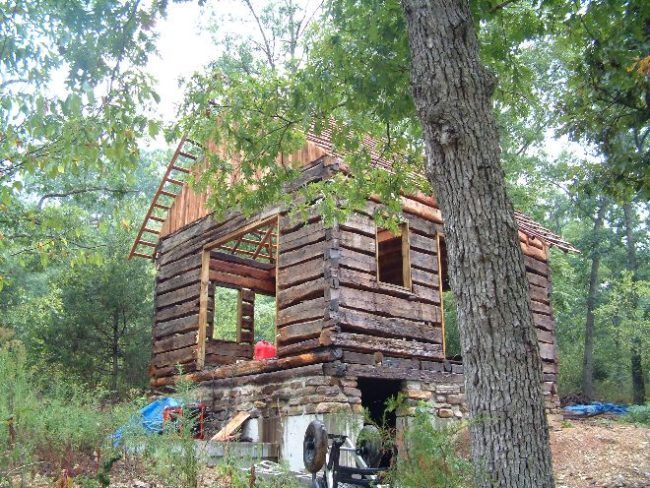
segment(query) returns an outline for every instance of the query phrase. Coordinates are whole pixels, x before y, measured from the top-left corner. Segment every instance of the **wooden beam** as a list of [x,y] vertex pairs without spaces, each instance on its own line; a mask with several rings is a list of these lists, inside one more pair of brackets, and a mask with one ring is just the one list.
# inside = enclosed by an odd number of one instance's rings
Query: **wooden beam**
[[197,339],[197,352],[196,356],[197,366],[197,370],[202,370],[205,364],[205,359],[208,319],[209,284],[210,280],[210,251],[203,250],[201,262],[202,264],[200,281],[199,304],[199,319]]
[[[273,226],[269,226],[269,228],[264,236],[260,242],[259,242],[257,247],[253,255],[253,259],[255,259],[260,253],[264,245],[269,238],[272,234],[273,230]],[[269,258],[271,258],[272,257],[271,252],[269,249]]]

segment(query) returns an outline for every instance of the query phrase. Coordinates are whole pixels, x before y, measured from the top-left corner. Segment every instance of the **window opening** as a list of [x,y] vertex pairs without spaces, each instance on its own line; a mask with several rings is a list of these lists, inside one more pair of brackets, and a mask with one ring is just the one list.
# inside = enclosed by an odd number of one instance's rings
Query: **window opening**
[[263,340],[275,345],[276,343],[276,297],[270,295],[256,294],[255,298],[254,315],[254,334],[255,342]]
[[461,354],[460,335],[458,325],[457,311],[455,298],[451,289],[448,270],[448,258],[446,244],[443,236],[439,235],[438,238],[439,262],[440,288],[442,302],[441,307],[442,310],[443,336],[445,356],[448,359],[461,360]]
[[386,228],[378,228],[376,236],[377,246],[376,253],[378,281],[408,288],[411,288],[411,276],[409,250],[408,227],[406,223],[402,223],[396,233]]
[[222,341],[237,342],[240,317],[240,294],[239,290],[220,286],[215,286],[214,295],[214,311],[212,333],[212,339]]

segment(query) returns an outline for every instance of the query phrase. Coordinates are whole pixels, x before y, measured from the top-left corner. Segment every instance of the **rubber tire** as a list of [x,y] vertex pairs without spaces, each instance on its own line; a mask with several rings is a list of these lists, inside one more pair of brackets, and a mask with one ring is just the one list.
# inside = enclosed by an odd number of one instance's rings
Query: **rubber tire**
[[362,458],[366,463],[369,468],[375,468],[379,467],[383,457],[383,453],[381,435],[378,428],[373,425],[365,425],[361,430],[357,438],[357,450]]
[[303,460],[306,470],[312,473],[316,473],[321,470],[325,463],[328,449],[328,436],[326,428],[324,424],[317,420],[313,420],[308,426],[305,433],[303,444]]

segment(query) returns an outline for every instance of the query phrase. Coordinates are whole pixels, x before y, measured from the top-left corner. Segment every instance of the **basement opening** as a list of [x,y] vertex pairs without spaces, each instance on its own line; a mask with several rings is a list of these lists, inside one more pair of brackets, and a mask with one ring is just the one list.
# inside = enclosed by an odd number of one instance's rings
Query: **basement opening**
[[386,402],[392,397],[396,397],[402,389],[402,381],[370,378],[359,378],[357,384],[361,394],[362,406],[367,412],[371,420],[380,426],[392,429],[396,428],[396,416],[395,411],[386,412]]

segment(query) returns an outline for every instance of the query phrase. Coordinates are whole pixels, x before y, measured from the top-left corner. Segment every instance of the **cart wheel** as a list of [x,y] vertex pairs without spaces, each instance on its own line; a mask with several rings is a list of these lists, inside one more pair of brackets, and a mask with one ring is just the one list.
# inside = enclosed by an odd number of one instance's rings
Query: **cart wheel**
[[357,448],[357,452],[365,462],[369,468],[376,468],[380,465],[383,455],[381,435],[377,427],[373,425],[365,425],[361,430],[358,437]]
[[308,426],[305,433],[303,444],[303,459],[305,467],[310,473],[316,473],[322,468],[325,463],[328,447],[328,438],[327,431],[323,423],[317,420],[313,420]]

